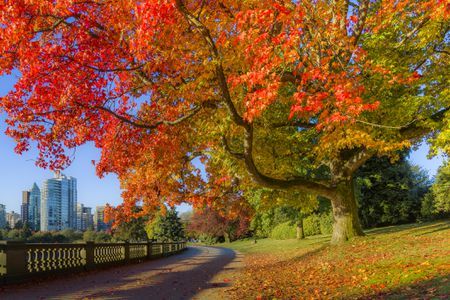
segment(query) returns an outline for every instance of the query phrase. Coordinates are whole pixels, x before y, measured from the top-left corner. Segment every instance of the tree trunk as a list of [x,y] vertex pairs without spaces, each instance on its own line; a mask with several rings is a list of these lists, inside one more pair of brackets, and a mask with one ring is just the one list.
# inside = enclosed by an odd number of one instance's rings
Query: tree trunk
[[297,222],[296,231],[296,235],[297,239],[303,239],[305,238],[304,234],[303,223],[303,217],[299,217],[299,220]]
[[332,244],[340,244],[355,236],[364,236],[364,233],[362,229],[358,215],[356,200],[353,183],[352,181],[346,181],[338,184],[335,197],[331,199],[334,223],[333,226],[333,231],[331,241]]

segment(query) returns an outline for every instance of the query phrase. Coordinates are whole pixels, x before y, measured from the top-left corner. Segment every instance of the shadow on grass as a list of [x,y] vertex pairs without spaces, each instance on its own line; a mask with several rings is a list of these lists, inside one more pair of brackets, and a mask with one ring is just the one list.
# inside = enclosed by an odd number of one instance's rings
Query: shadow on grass
[[[365,233],[370,236],[371,235],[383,234],[398,233],[408,231],[408,234],[413,234],[418,231],[422,231],[429,230],[429,233],[449,229],[450,227],[450,222],[446,220],[447,221],[441,221],[430,223],[416,223],[400,225],[384,227],[365,230]],[[428,233],[420,233],[422,234],[426,234]]]
[[429,280],[423,281],[408,285],[404,285],[394,289],[382,291],[377,293],[374,293],[357,297],[353,296],[347,297],[347,299],[393,299],[449,299],[450,291],[450,274],[443,276],[434,278]]
[[450,229],[450,223],[446,224],[442,224],[443,226],[438,227],[434,227],[434,229],[429,231],[427,231],[416,235],[419,236],[426,235]]
[[299,255],[296,256],[289,259],[285,259],[280,261],[276,261],[272,263],[268,263],[258,267],[260,269],[270,269],[278,267],[282,267],[286,265],[289,265],[300,262],[304,260],[312,259],[314,257],[319,255],[329,247],[330,247],[328,243],[326,243],[316,248]]

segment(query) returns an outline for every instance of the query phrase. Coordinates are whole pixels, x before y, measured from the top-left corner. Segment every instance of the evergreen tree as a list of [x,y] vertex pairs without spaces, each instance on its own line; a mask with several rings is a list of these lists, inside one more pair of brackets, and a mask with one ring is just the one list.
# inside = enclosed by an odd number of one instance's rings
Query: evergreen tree
[[160,241],[179,241],[185,239],[185,234],[183,225],[180,219],[176,210],[173,208],[168,210],[165,215],[161,214],[158,215],[153,222],[152,222],[146,227],[148,237]]
[[113,235],[116,240],[137,242],[139,241],[147,240],[147,235],[145,229],[145,221],[143,217],[134,218],[127,222],[120,223],[118,227],[114,232]]
[[434,196],[435,200],[435,209],[437,213],[450,213],[450,163],[448,160],[444,165],[439,168],[436,178],[436,180],[432,188],[432,192]]
[[394,164],[386,157],[378,158],[374,158],[368,161],[357,173],[356,186],[358,197],[359,214],[363,227],[367,228],[385,225],[389,225],[416,221],[421,215],[421,210],[422,202],[430,187],[430,181],[427,174],[419,168],[410,164],[407,159],[406,153],[402,153],[399,160]]

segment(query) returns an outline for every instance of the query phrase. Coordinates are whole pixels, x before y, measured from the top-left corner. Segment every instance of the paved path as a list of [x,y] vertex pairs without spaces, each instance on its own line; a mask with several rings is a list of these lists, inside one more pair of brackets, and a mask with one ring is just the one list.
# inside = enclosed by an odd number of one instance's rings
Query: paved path
[[233,271],[241,267],[241,258],[232,250],[223,248],[205,247],[190,247],[185,251],[176,255],[161,259],[104,270],[67,276],[62,278],[5,287],[0,292],[0,300],[12,299],[16,300],[29,299],[159,299],[175,300],[180,299],[226,299],[226,288],[232,284]]

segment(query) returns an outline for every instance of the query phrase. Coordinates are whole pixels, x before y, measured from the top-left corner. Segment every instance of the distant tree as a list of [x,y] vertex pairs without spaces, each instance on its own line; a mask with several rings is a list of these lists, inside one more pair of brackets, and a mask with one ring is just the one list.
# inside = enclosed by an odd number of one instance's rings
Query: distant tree
[[18,220],[14,225],[14,228],[17,229],[21,229],[23,228],[23,224],[22,220]]
[[179,217],[180,217],[180,221],[185,225],[187,225],[191,220],[193,215],[193,211],[191,210],[192,211],[188,211],[181,213]]
[[[266,237],[273,236],[272,232],[276,227],[278,232],[280,228],[295,227],[296,235],[296,239],[302,239],[313,232],[316,234],[324,233],[328,234],[331,227],[324,232],[321,232],[321,224],[330,222],[330,213],[331,211],[330,202],[323,198],[308,194],[276,192],[259,194],[258,198],[252,200],[256,212],[251,222],[251,228],[255,237]],[[301,206],[296,200],[301,197],[303,198]],[[316,224],[314,229],[308,228]]]
[[98,232],[96,232],[95,237],[95,242],[98,243],[105,243],[110,242],[112,241],[112,237],[109,233],[102,231]]
[[97,242],[95,243],[109,242],[112,240],[112,236],[109,234],[105,232],[98,232],[90,230],[88,230],[83,233],[83,241],[88,242]]
[[143,217],[139,217],[137,218],[132,218],[130,221],[121,223],[115,228],[113,232],[113,236],[116,240],[125,241],[140,241],[147,240],[147,234],[145,228],[145,221]]
[[69,242],[69,239],[63,234],[59,231],[55,232],[52,232],[52,236],[54,244],[55,243],[65,243]]
[[255,217],[251,225],[257,236],[267,237],[274,228],[278,225],[288,222],[296,227],[296,238],[303,239],[305,235],[303,225],[304,218],[317,209],[319,205],[318,197],[313,194],[294,191],[290,192],[282,191],[277,191],[266,189],[256,189],[247,193],[246,195],[256,212]]
[[25,240],[26,238],[23,231],[20,229],[12,229],[8,231],[7,238],[10,240]]
[[26,223],[23,223],[21,228],[22,228],[23,233],[26,238],[28,238],[32,236],[33,234],[29,225],[28,222],[24,222]]
[[157,215],[155,219],[146,227],[147,234],[150,239],[155,239],[159,241],[177,241],[185,239],[185,231],[177,212],[173,207],[165,213],[161,213]]
[[65,229],[59,232],[64,237],[67,242],[73,242],[84,239],[83,238],[83,234],[72,229]]
[[205,208],[202,210],[196,210],[193,215],[187,229],[191,233],[192,233],[202,240],[208,242],[221,242],[225,241],[227,234],[228,236],[230,231],[229,229],[231,221],[226,218],[222,216],[216,211],[210,208]]
[[27,239],[28,242],[37,243],[50,243],[54,242],[54,240],[53,235],[49,232],[37,232],[35,233]]
[[228,213],[219,211],[208,207],[202,208],[204,209],[194,211],[193,215],[187,229],[189,232],[194,233],[199,237],[205,238],[209,241],[214,242],[222,242],[224,241],[231,242],[235,240],[246,236],[249,232],[250,218],[247,210],[245,209],[239,212]]
[[96,232],[92,230],[88,230],[83,233],[83,239],[85,242],[92,241],[92,242],[95,241],[96,233]]
[[435,209],[437,213],[450,213],[450,161],[447,161],[444,165],[439,168],[436,178],[435,182],[432,187],[432,192],[435,198]]
[[356,185],[358,198],[359,214],[363,227],[367,228],[385,225],[390,225],[416,221],[421,215],[421,210],[422,202],[431,185],[430,180],[425,172],[418,167],[412,165],[408,162],[406,153],[401,153],[398,162],[392,163],[387,157],[373,158],[363,165],[357,173]]
[[446,161],[438,170],[435,180],[430,190],[424,198],[424,200],[422,203],[421,212],[422,218],[426,220],[442,218],[450,215],[450,161]]

